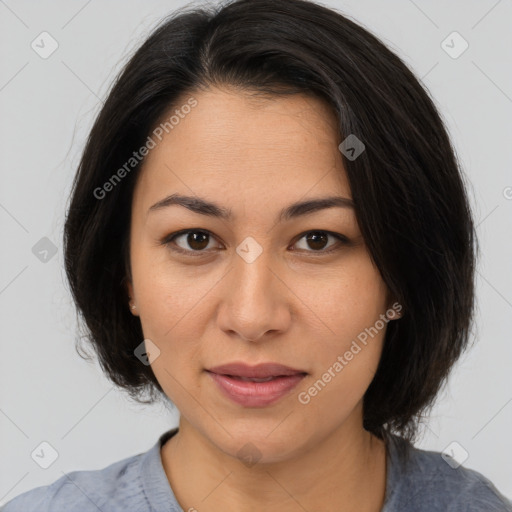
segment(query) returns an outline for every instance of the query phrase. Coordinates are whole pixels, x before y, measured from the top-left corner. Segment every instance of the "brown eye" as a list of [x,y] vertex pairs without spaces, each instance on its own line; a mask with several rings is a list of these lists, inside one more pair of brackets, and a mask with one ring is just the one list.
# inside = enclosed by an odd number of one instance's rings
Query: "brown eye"
[[321,232],[313,232],[305,236],[306,240],[309,245],[312,249],[319,250],[323,250],[328,242],[329,235]]
[[190,253],[198,253],[205,252],[211,241],[211,234],[204,231],[194,230],[188,230],[176,233],[169,237],[163,242],[167,245],[172,245],[172,249],[179,252]]
[[[299,247],[300,250],[304,250],[307,252],[315,252],[326,253],[332,251],[331,247],[340,243],[347,243],[348,239],[342,235],[328,232],[326,231],[311,231],[306,233],[300,238],[298,244],[301,240],[305,240],[306,246]],[[334,243],[328,244],[330,238],[334,239]]]
[[205,249],[208,245],[209,239],[209,235],[205,233],[199,232],[191,232],[186,235],[186,241],[193,250],[201,250]]

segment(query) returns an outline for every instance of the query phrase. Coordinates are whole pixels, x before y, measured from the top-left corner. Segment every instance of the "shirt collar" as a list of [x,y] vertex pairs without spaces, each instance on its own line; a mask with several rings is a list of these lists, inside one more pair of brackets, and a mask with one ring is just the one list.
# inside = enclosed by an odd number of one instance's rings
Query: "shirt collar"
[[158,440],[151,449],[142,455],[139,467],[139,476],[146,499],[150,506],[152,511],[159,512],[184,512],[178,503],[170,485],[162,463],[161,454],[160,450],[164,443],[178,431],[178,426],[161,435]]

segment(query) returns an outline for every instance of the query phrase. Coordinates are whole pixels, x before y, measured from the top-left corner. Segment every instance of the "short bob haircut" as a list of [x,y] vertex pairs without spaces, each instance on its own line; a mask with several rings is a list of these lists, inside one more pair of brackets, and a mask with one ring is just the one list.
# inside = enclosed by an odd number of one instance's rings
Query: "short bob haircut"
[[[178,106],[179,99],[213,86],[230,86],[244,94],[267,97],[302,93],[327,101],[338,120],[340,142],[353,133],[365,144],[365,151],[356,159],[343,158],[359,225],[372,259],[394,298],[403,306],[403,317],[388,324],[381,360],[373,380],[363,398],[363,427],[381,439],[393,432],[413,440],[421,422],[446,380],[451,368],[468,345],[474,312],[474,273],[478,248],[473,220],[461,168],[443,122],[429,94],[403,61],[367,30],[333,10],[306,0],[228,0],[214,6],[186,6],[163,20],[128,61],[116,79],[88,137],[74,181],[64,229],[65,268],[87,346],[92,347],[106,376],[140,404],[166,398],[150,367],[142,364],[133,351],[144,340],[140,319],[130,314],[126,281],[130,277],[129,236],[132,197],[140,162],[119,183],[110,181],[109,194],[97,193],[146,141],[165,113]],[[89,359],[88,354],[76,342],[79,355]]]

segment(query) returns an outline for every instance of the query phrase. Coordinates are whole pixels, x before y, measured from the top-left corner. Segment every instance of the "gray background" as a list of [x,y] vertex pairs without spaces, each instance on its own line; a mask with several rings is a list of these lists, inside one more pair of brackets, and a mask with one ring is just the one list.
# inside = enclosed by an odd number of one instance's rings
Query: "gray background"
[[[70,185],[87,132],[111,82],[122,64],[161,18],[186,2],[176,1],[26,1],[0,0],[0,120],[1,153],[0,224],[2,244],[0,272],[1,351],[0,370],[0,504],[31,488],[52,482],[71,470],[101,468],[113,462],[148,449],[163,431],[177,424],[177,418],[160,406],[145,407],[132,403],[106,380],[97,365],[86,364],[74,351],[75,315],[63,272],[62,229]],[[431,91],[451,133],[468,179],[483,255],[478,267],[476,346],[460,360],[438,402],[418,447],[442,451],[454,440],[470,454],[464,465],[482,472],[506,495],[512,498],[512,386],[510,368],[512,357],[509,321],[512,315],[512,240],[512,181],[510,145],[512,140],[512,78],[510,65],[512,6],[511,0],[453,1],[370,0],[358,1],[326,1],[376,34],[398,53]],[[30,455],[44,440],[54,447],[59,456],[48,469],[42,469]],[[45,60],[30,47],[43,30],[49,32],[60,46]],[[456,59],[447,54],[441,43],[455,30],[469,43],[469,48]],[[56,254],[43,263],[31,250],[45,236],[58,248]],[[461,48],[460,41],[447,39],[454,52]]]

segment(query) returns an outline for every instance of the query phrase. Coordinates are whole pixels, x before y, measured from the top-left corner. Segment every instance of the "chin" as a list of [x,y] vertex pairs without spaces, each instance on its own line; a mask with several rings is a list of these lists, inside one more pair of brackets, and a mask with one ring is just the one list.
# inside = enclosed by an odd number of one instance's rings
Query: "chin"
[[252,420],[247,420],[244,425],[232,426],[226,425],[226,429],[233,437],[227,437],[225,433],[221,434],[221,439],[210,439],[215,445],[225,453],[239,460],[249,468],[257,464],[270,464],[282,462],[294,457],[298,452],[306,448],[307,439],[302,432],[299,436],[299,428],[285,428],[281,420],[285,415],[279,415],[280,419],[272,418],[264,421]]

